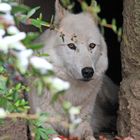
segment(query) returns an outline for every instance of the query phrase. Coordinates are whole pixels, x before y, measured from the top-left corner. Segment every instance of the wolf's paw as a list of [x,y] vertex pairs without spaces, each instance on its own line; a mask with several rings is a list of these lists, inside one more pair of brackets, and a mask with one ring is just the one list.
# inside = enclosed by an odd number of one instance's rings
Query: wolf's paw
[[97,140],[92,136],[88,136],[84,139],[87,140]]

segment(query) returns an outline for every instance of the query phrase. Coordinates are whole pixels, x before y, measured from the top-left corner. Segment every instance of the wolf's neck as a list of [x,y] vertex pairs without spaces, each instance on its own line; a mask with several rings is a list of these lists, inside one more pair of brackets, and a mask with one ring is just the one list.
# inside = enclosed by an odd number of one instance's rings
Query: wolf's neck
[[101,85],[100,83],[102,82],[101,79],[96,79],[96,81],[94,80],[87,82],[80,81],[79,83],[77,80],[77,83],[74,81],[70,83],[71,85],[70,89],[68,90],[66,94],[68,95],[66,96],[68,100],[77,105],[83,104],[81,103],[83,102],[89,98],[93,98],[92,99],[90,99],[94,101],[100,89],[100,85]]
[[56,69],[55,67],[55,72],[58,77],[69,82],[71,86],[70,87],[66,92],[64,96],[64,99],[71,102],[74,105],[79,105],[83,103],[81,102],[83,102],[89,98],[94,101],[101,87],[102,83],[102,79],[100,77],[96,76],[94,76],[93,80],[92,80],[88,82],[77,80],[68,75],[66,71],[65,73],[65,70],[61,68],[59,70],[58,66]]

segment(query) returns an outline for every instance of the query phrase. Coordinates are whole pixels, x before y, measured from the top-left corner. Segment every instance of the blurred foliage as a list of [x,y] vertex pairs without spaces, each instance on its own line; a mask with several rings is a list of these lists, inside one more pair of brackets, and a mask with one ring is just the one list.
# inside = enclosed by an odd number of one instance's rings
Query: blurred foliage
[[45,121],[47,120],[49,115],[47,114],[49,113],[41,113],[39,119],[35,120],[32,120],[29,122],[32,127],[32,131],[34,132],[34,136],[32,136],[36,139],[34,140],[43,140],[41,139],[48,140],[49,139],[49,135],[55,134],[56,133],[53,129],[49,128],[45,128],[44,125]]
[[[39,34],[30,32],[26,34],[22,32],[20,32],[14,24],[18,25],[20,23],[26,23],[29,19],[29,22],[39,28],[47,23],[41,20],[41,16],[37,19],[33,19],[29,18],[40,8],[38,7],[32,9],[24,5],[19,5],[13,1],[2,1],[0,4],[0,118],[0,122],[4,124],[3,120],[7,117],[15,120],[15,118],[22,118],[27,120],[30,125],[33,131],[33,137],[37,140],[45,139],[45,140],[49,139],[49,134],[55,133],[54,130],[50,129],[44,127],[44,122],[48,119],[47,114],[39,114],[27,115],[30,108],[29,104],[27,100],[27,97],[30,92],[30,88],[28,85],[28,79],[33,77],[38,79],[36,83],[37,92],[38,96],[42,94],[42,90],[46,87],[52,91],[56,95],[60,90],[60,86],[58,90],[56,85],[62,86],[58,83],[53,84],[53,80],[48,83],[46,82],[48,78],[56,78],[52,70],[52,65],[47,62],[47,54],[37,54],[33,52],[40,49],[44,46],[41,44],[33,44],[32,42],[37,38]],[[59,79],[62,83],[66,83]],[[63,86],[61,88],[63,91]],[[42,65],[39,64],[42,63]],[[54,89],[55,86],[55,91]]]

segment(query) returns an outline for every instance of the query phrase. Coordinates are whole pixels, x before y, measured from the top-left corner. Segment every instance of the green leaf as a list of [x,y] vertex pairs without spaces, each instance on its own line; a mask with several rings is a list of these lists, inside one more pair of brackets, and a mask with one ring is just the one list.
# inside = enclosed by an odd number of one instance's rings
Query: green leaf
[[35,19],[31,19],[31,24],[38,28],[41,28],[42,24],[42,21]]
[[122,29],[121,26],[118,30],[118,36],[120,36],[121,38],[122,34]]
[[35,84],[36,84],[37,95],[40,96],[43,94],[44,87],[44,83],[42,81],[38,80],[38,82],[37,80]]
[[7,78],[1,75],[0,78],[0,94],[5,94],[7,91],[6,82],[7,84]]
[[0,118],[0,125],[4,125],[5,121],[5,120]]
[[21,87],[22,86],[20,82],[19,84],[16,85],[15,90],[17,90],[18,91]]
[[116,21],[115,19],[112,19],[112,29],[116,34],[117,30]]
[[52,134],[56,134],[56,131],[53,129],[50,128],[46,129],[46,134],[48,135]]
[[4,71],[5,73],[5,70],[3,66],[0,66],[0,73],[1,75]]
[[97,5],[97,1],[95,0],[91,0],[91,6],[96,7]]
[[82,1],[81,6],[83,11],[86,11],[88,8],[88,6],[86,2]]
[[28,48],[35,50],[41,49],[43,46],[42,44],[33,43],[33,41],[37,39],[39,36],[39,35],[40,34],[31,32],[27,34],[26,38],[22,41],[24,45]]
[[101,25],[106,25],[107,24],[107,20],[106,19],[102,19],[101,21]]
[[117,30],[117,26],[116,25],[112,25],[112,29],[116,34]]
[[94,9],[95,13],[97,13],[97,14],[101,12],[101,9],[99,5],[95,6]]
[[46,132],[45,128],[38,128],[38,132],[41,138],[45,139],[45,140],[49,137],[48,136]]
[[35,134],[35,140],[41,140],[40,134],[38,130],[39,129],[36,129]]
[[70,0],[61,0],[61,1],[64,6],[65,7],[66,7],[71,4]]
[[72,105],[70,102],[66,101],[64,101],[63,106],[63,108],[67,110],[70,109],[70,108]]
[[47,129],[43,127],[39,127],[38,129],[37,127],[35,132],[37,137],[39,138],[39,137],[43,139],[48,140],[49,139],[49,135],[53,134],[57,134],[55,133],[57,132],[52,129],[47,128],[49,129]]
[[33,50],[38,50],[44,47],[42,44],[36,44],[32,45],[27,45],[27,48],[29,48]]
[[16,105],[18,107],[20,104],[20,100],[19,100],[15,103],[15,107]]
[[22,4],[18,5],[14,5],[12,9],[12,12],[13,14],[22,13],[22,14],[27,12],[31,9],[29,7]]
[[49,114],[45,112],[44,112],[40,114],[38,121],[43,122],[41,123],[46,122],[47,118],[48,120]]
[[48,57],[50,55],[46,53],[42,53],[44,54],[39,54],[39,56],[44,57],[42,56]]
[[6,108],[7,104],[7,99],[2,97],[1,95],[0,98],[0,107]]
[[40,7],[39,5],[38,7],[36,7],[30,10],[27,15],[26,17],[27,19],[31,17]]
[[71,10],[74,6],[74,2],[72,2],[69,0],[61,0],[62,3],[64,7],[68,9],[69,10]]
[[116,20],[114,19],[112,19],[112,25],[116,26]]
[[24,44],[25,45],[27,45],[31,43],[36,39],[39,37],[39,33],[37,32],[30,32],[26,34],[26,38],[22,41]]

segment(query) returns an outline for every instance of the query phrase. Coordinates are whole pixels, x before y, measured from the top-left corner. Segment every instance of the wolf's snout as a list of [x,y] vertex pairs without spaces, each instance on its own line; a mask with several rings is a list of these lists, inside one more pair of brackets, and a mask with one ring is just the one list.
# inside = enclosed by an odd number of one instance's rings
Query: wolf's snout
[[86,67],[84,68],[83,68],[81,72],[82,72],[82,75],[85,80],[89,80],[91,77],[92,79],[92,77],[94,73],[94,71],[92,67]]

